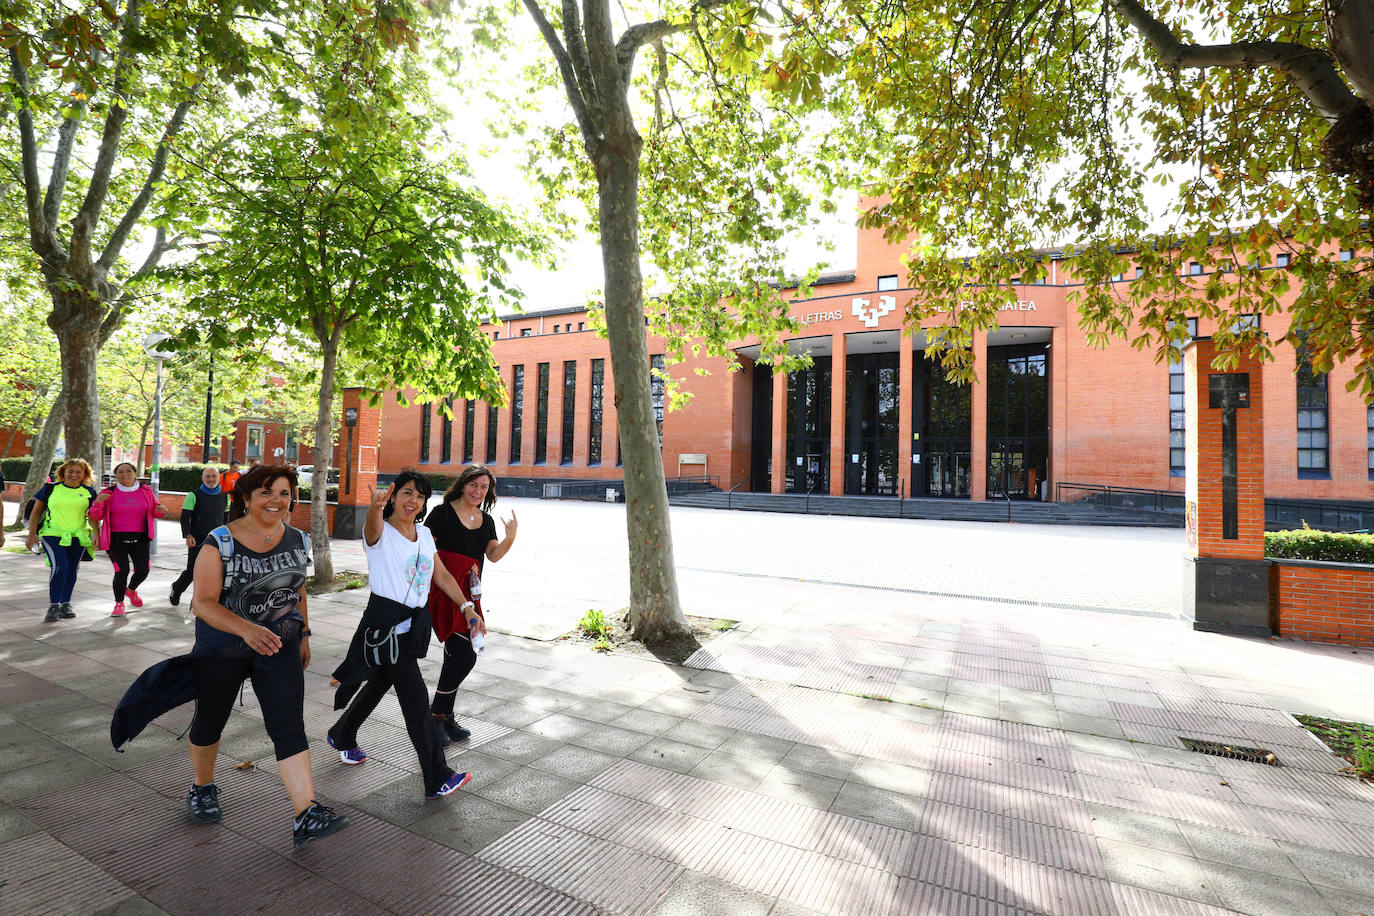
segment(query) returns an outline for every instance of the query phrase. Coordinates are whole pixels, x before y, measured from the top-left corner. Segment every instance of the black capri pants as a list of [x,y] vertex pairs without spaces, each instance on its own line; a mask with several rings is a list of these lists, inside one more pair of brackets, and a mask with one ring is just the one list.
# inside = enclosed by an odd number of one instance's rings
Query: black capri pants
[[267,733],[273,742],[276,760],[283,760],[309,749],[303,719],[304,674],[298,637],[284,641],[271,666],[254,666],[258,655],[242,645],[225,653],[194,659],[193,670],[196,692],[196,710],[189,732],[189,741],[201,747],[213,745],[219,741],[242,683],[249,678],[260,705]]

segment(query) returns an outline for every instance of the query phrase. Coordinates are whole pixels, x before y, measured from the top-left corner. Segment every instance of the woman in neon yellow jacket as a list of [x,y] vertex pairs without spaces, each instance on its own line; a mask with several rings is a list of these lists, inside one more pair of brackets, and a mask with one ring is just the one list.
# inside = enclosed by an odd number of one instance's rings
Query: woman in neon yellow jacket
[[36,494],[33,509],[30,515],[26,546],[30,549],[41,541],[50,569],[49,595],[50,602],[45,618],[46,623],[76,617],[70,603],[82,554],[93,557],[94,531],[86,515],[96,494],[92,484],[92,471],[85,459],[73,458],[64,462],[58,469],[55,483],[48,483]]

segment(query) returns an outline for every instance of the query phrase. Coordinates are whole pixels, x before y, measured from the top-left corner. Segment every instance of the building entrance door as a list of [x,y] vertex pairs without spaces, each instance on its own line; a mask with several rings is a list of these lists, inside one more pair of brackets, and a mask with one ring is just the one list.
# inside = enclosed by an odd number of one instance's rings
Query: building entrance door
[[850,495],[897,495],[898,410],[899,406],[898,353],[851,354],[847,360],[846,395],[846,415],[845,494]]
[[751,478],[748,490],[765,493],[771,492],[772,430],[773,392],[772,367],[765,364],[756,364],[753,370],[751,458]]
[[1004,347],[989,347],[987,396],[988,438],[987,491],[990,497],[1004,495],[1017,499],[1042,499],[1048,468],[1049,387],[1047,349],[1044,343]]
[[913,441],[913,454],[918,459],[913,465],[913,479],[924,486],[913,486],[913,494],[941,498],[970,498],[972,388],[947,379],[942,366],[919,355],[915,363],[913,388],[917,394],[914,406],[918,412],[912,427],[923,434]]
[[827,493],[829,488],[830,428],[831,356],[813,357],[813,366],[788,377],[787,411],[786,492],[799,493]]

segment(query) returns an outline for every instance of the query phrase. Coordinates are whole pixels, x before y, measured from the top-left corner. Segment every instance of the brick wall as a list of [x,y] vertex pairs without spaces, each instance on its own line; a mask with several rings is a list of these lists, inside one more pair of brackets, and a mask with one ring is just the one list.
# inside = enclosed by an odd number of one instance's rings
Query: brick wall
[[1274,613],[1279,635],[1318,642],[1374,648],[1374,566],[1310,562],[1274,561],[1270,574],[1271,609]]

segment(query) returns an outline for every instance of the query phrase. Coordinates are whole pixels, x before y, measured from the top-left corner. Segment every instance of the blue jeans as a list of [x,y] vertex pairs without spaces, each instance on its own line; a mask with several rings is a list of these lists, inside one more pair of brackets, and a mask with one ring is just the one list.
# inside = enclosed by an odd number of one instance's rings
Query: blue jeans
[[50,566],[49,596],[50,603],[57,604],[70,602],[77,576],[80,561],[85,548],[75,540],[67,547],[60,546],[60,538],[55,536],[42,536],[41,541]]

